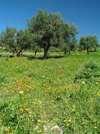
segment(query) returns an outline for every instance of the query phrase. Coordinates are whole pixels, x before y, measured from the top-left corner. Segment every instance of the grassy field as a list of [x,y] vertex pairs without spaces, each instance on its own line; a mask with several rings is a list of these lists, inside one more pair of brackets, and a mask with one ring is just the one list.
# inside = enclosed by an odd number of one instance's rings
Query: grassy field
[[95,53],[90,53],[90,55],[86,55],[86,51],[82,52],[72,52],[71,55],[61,56],[50,55],[48,60],[43,60],[38,58],[39,56],[34,57],[30,55],[27,55],[19,58],[15,57],[10,58],[9,56],[5,55],[1,55],[0,60],[0,134],[42,134],[100,134],[100,83],[95,81],[87,83],[86,84],[84,80],[77,82],[74,81],[75,75],[78,71],[80,69],[84,67],[85,62],[90,60],[94,60],[100,61],[100,52],[99,50]]

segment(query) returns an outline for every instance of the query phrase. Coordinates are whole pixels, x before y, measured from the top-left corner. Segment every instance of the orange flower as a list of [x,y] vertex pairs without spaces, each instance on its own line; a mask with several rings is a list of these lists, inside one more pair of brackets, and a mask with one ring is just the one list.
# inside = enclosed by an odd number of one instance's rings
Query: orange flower
[[6,129],[7,133],[10,129],[8,128]]
[[58,98],[56,95],[56,100]]
[[58,89],[59,88],[56,88],[56,92]]
[[1,118],[0,121],[1,123]]
[[79,89],[75,90],[77,91],[81,90]]
[[25,107],[25,111],[28,111],[27,107],[26,109]]
[[52,95],[49,96],[52,98]]
[[70,90],[74,92],[74,89],[72,89]]
[[23,100],[24,100],[23,96],[22,99]]
[[22,110],[24,109],[20,109],[20,112],[24,111]]

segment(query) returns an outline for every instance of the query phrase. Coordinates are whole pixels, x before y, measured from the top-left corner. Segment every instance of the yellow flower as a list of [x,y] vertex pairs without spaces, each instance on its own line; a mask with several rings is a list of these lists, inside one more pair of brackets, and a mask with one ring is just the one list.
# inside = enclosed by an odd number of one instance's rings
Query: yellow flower
[[85,82],[83,80],[82,84],[85,85]]
[[71,122],[70,118],[68,121]]
[[96,125],[94,128],[97,129]]
[[28,113],[31,114],[31,112]]
[[69,124],[66,125],[69,126]]
[[56,123],[53,123],[54,126]]
[[24,91],[19,91],[19,94],[23,94]]
[[66,120],[63,121],[66,122]]
[[96,84],[99,84],[97,81]]
[[41,77],[46,77],[44,75]]
[[38,129],[38,127],[37,125],[34,129],[34,130]]
[[37,101],[41,104],[43,102],[39,101]]
[[72,109],[73,113],[75,110],[76,109]]
[[46,121],[42,121],[42,123],[46,123]]
[[38,120],[39,123],[41,123],[41,120]]
[[98,93],[97,94],[99,97],[100,95],[99,93]]

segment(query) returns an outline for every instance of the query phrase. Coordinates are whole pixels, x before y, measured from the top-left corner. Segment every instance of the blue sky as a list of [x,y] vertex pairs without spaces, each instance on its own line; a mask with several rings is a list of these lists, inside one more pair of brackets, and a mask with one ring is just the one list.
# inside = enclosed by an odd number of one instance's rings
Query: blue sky
[[69,24],[74,23],[79,31],[80,31],[78,35],[76,36],[78,40],[79,40],[81,36],[86,36],[87,34],[92,35],[96,34],[96,35],[98,38],[99,44],[100,42],[100,0],[0,0],[0,33],[1,33],[3,29],[5,31],[7,26],[17,28],[17,30],[23,29],[24,30],[27,24],[27,19],[29,19],[30,20],[32,16],[37,14],[37,10],[40,8],[45,11],[47,8],[49,12],[53,12],[55,13],[59,11],[62,16],[63,19],[64,17],[64,22],[69,22]]

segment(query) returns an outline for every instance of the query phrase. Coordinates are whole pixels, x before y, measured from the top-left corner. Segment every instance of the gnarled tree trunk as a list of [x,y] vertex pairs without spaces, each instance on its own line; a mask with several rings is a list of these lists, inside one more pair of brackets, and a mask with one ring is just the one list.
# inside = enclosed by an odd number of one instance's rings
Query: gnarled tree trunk
[[50,47],[50,45],[46,45],[48,46],[44,45],[44,52],[43,59],[47,59],[48,57],[48,51]]

